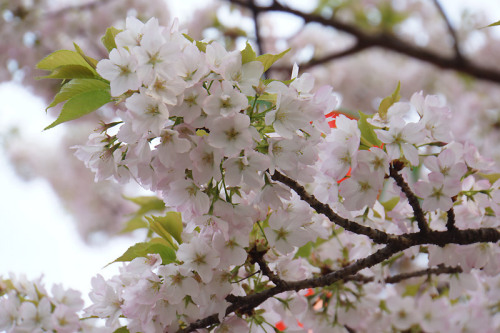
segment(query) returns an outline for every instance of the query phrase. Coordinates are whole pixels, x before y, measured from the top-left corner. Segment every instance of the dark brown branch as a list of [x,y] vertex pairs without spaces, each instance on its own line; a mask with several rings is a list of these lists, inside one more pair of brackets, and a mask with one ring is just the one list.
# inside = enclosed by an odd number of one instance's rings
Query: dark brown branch
[[263,258],[266,252],[264,251],[258,251],[255,245],[248,253],[249,256],[251,260],[250,262],[252,263],[256,263],[259,265],[260,271],[272,281],[276,286],[280,286],[284,284],[286,282],[285,281],[281,279],[273,272],[271,270],[266,263]]
[[[383,281],[385,283],[395,284],[411,278],[424,276],[435,275],[447,274],[462,273],[462,268],[457,266],[457,267],[440,266],[435,268],[430,268],[412,272],[398,274],[390,277],[386,277]],[[366,283],[375,281],[374,277],[369,277],[357,274],[353,276],[345,278],[344,281],[356,281]]]
[[440,267],[426,269],[418,271],[406,273],[399,274],[389,277],[384,280],[387,283],[395,284],[400,282],[411,278],[424,276],[429,275],[436,275],[447,274],[462,273],[462,268],[457,266],[457,267],[440,266]]
[[[356,42],[354,45],[344,50],[337,53],[331,54],[320,58],[314,59],[306,63],[300,64],[300,69],[305,70],[315,66],[323,64],[333,60],[355,54],[367,48],[367,46],[362,45]],[[275,70],[286,71],[290,71],[290,67],[277,66],[273,66],[272,69]]]
[[323,214],[332,222],[351,232],[361,235],[367,236],[376,243],[381,244],[387,244],[393,236],[379,230],[364,226],[344,218],[334,212],[329,205],[322,203],[306,191],[304,187],[299,184],[294,180],[282,174],[277,169],[271,177],[273,180],[278,181],[286,185],[295,191],[299,195],[301,199],[308,203],[318,213]]
[[426,233],[429,232],[429,228],[423,212],[419,202],[417,198],[403,178],[392,165],[390,168],[390,175],[396,182],[406,196],[413,210],[416,221],[419,228],[422,233]]
[[455,216],[453,208],[451,208],[451,209],[447,211],[447,225],[446,223],[447,230],[452,231],[456,231],[457,229],[455,225]]
[[[251,294],[243,297],[233,298],[234,303],[226,309],[226,315],[237,311],[241,313],[246,313],[258,306],[271,297],[277,294],[287,291],[298,291],[303,289],[327,286],[356,274],[362,269],[371,267],[388,259],[397,253],[416,245],[433,244],[440,246],[452,243],[461,245],[479,243],[490,242],[497,243],[500,239],[500,233],[497,229],[491,228],[483,228],[479,229],[473,229],[449,231],[431,231],[425,234],[420,232],[395,236],[387,246],[364,258],[360,259],[341,269],[322,276],[298,281],[285,281],[281,286],[277,286],[255,294]],[[190,324],[187,328],[177,331],[181,333],[185,333],[219,323],[218,314],[215,314]],[[396,283],[398,279],[406,278],[402,275],[397,278],[393,277],[393,283]]]
[[[276,11],[289,13],[304,19],[305,23],[316,22],[336,29],[347,33],[353,36],[357,39],[357,43],[364,48],[378,47],[393,51],[410,57],[416,59],[427,62],[441,68],[455,70],[469,75],[478,79],[500,83],[500,71],[490,68],[481,67],[463,58],[445,56],[440,54],[407,42],[387,32],[372,33],[368,33],[351,24],[346,23],[334,18],[325,18],[321,16],[302,12],[282,5],[275,0],[272,5],[267,7],[260,6],[256,6],[255,9],[261,12],[267,12]],[[243,0],[229,0],[230,2],[244,7],[248,7],[249,3]]]
[[256,9],[255,0],[250,0],[250,10],[251,10],[254,23],[255,34],[256,42],[258,49],[259,54],[264,54],[264,52],[261,34],[260,32],[260,28],[258,20],[259,11]]
[[500,231],[494,228],[480,228],[478,229],[467,229],[463,230],[457,229],[449,231],[431,231],[425,234],[419,233],[404,234],[396,241],[402,241],[403,239],[407,242],[412,243],[412,245],[434,244],[442,247],[448,244],[454,244],[465,245],[477,243],[497,243],[500,239]]
[[443,19],[446,24],[448,31],[451,36],[453,40],[453,47],[457,61],[463,61],[463,56],[461,52],[458,38],[454,29],[451,24],[451,23],[448,18],[448,17],[444,11],[439,0],[433,0],[434,3],[439,12]]
[[87,10],[93,10],[98,7],[104,5],[109,2],[113,1],[117,1],[115,0],[98,0],[94,1],[78,5],[65,7],[61,9],[45,13],[46,18],[52,18],[56,17],[61,16],[69,12],[75,12]]
[[[327,286],[350,275],[352,275],[365,268],[373,266],[391,257],[395,252],[399,252],[402,248],[395,246],[387,246],[382,249],[365,258],[359,260],[337,271],[319,277],[297,281],[288,282],[281,286],[277,286],[255,294],[251,294],[242,298],[227,308],[226,315],[236,311],[244,313],[248,312],[258,306],[271,297],[285,291],[297,291],[308,288]],[[215,314],[195,322],[191,324],[186,328],[178,331],[178,333],[184,333],[191,332],[197,329],[202,328],[219,323],[218,315]]]

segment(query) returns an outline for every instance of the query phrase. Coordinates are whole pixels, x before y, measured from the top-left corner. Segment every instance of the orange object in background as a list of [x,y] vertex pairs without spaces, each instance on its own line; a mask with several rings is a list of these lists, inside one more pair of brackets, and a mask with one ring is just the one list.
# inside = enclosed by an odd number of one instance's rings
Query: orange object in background
[[339,116],[339,115],[343,115],[350,119],[355,120],[357,120],[358,119],[348,114],[338,111],[333,111],[325,115],[325,117],[333,119],[328,122],[330,128],[336,128],[336,122],[335,118]]

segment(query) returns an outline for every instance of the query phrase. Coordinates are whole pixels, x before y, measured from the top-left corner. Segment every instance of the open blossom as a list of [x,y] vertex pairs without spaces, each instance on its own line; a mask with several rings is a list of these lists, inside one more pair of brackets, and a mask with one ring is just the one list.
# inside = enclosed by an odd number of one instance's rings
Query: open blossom
[[270,244],[282,253],[287,254],[293,251],[294,247],[300,247],[309,241],[308,235],[300,228],[304,222],[300,215],[298,216],[294,216],[283,210],[278,210],[277,212],[273,213],[269,219],[269,226],[271,227],[265,229],[266,237]]
[[245,95],[234,89],[231,83],[226,81],[214,82],[211,87],[210,92],[210,96],[207,97],[204,102],[204,106],[203,110],[210,115],[221,115],[225,116],[236,113],[246,109],[248,106],[248,101]]
[[339,186],[339,192],[344,198],[344,206],[350,210],[359,210],[366,206],[372,207],[382,187],[383,181],[383,176],[378,172],[372,172],[367,164],[360,164],[351,172],[351,177],[343,181]]
[[238,113],[227,117],[220,117],[213,119],[209,126],[211,130],[208,139],[209,144],[216,148],[223,148],[227,156],[237,155],[242,150],[251,146],[253,141],[252,137],[252,133],[250,129],[250,120],[248,116],[243,114]]
[[182,243],[177,252],[177,258],[184,262],[184,267],[188,268],[198,273],[203,281],[207,284],[212,279],[213,273],[213,269],[216,268],[220,261],[220,259],[210,247],[204,241],[198,240],[191,243]]
[[265,119],[267,125],[273,125],[276,132],[284,138],[291,139],[295,132],[301,128],[307,126],[310,120],[301,103],[289,94],[282,94],[279,98],[276,107],[276,109],[271,111],[266,114]]
[[456,157],[455,153],[450,149],[445,149],[437,156],[439,157],[431,156],[427,157],[424,161],[424,165],[428,168],[433,172],[441,173],[444,178],[448,179],[459,180],[464,175],[467,170],[467,168],[464,162],[459,162]]
[[20,306],[19,311],[19,328],[21,331],[34,332],[47,331],[52,329],[51,312],[51,305],[48,298],[44,297],[39,301],[38,305],[29,302],[25,302]]
[[129,90],[137,90],[141,84],[138,75],[136,71],[137,67],[137,61],[126,49],[120,48],[115,48],[110,52],[109,59],[102,59],[97,65],[97,72],[104,78],[110,81],[111,91],[111,96],[119,96]]
[[270,162],[268,156],[255,152],[250,152],[241,157],[234,157],[227,160],[223,163],[223,166],[226,170],[226,184],[229,186],[239,186],[243,180],[243,182],[252,188],[258,188],[263,186],[264,181],[260,173],[269,168]]
[[91,306],[85,309],[86,314],[97,316],[101,318],[107,318],[106,324],[110,326],[116,325],[119,317],[122,313],[121,306],[122,301],[119,295],[119,291],[114,288],[111,283],[105,281],[101,275],[98,275],[91,280],[92,286],[92,290],[89,296],[93,303]]
[[452,140],[452,137],[449,125],[451,116],[451,110],[445,105],[444,100],[435,95],[428,95],[424,97],[422,91],[421,91],[412,95],[410,102],[416,109],[421,118],[420,122],[429,133],[432,139],[444,142],[448,142]]
[[391,122],[390,130],[375,130],[379,140],[386,144],[387,152],[391,160],[397,159],[401,157],[401,153],[412,165],[419,165],[418,151],[414,144],[421,144],[425,137],[425,133],[419,124],[415,123],[410,123],[406,124],[402,119],[398,118]]
[[446,211],[452,207],[453,203],[451,198],[459,193],[461,189],[459,180],[453,179],[445,179],[441,173],[432,172],[428,176],[430,182],[422,181],[417,182],[414,186],[416,194],[424,199],[422,206],[423,210],[431,211],[439,209]]

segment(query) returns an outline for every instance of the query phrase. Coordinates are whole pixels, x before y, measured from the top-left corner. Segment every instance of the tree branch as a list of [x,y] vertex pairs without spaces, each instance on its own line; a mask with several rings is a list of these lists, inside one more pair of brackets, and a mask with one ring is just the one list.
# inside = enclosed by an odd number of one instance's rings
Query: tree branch
[[397,169],[392,165],[390,167],[390,175],[396,182],[406,196],[413,210],[415,218],[417,222],[420,232],[425,233],[429,232],[429,228],[423,212],[417,197],[415,195],[411,190],[408,185],[404,180],[402,176],[398,173]]
[[[360,259],[341,269],[318,277],[297,281],[284,281],[282,285],[271,288],[258,293],[248,295],[243,297],[233,298],[236,301],[226,309],[226,315],[236,311],[246,313],[258,306],[271,297],[277,294],[287,291],[298,291],[303,289],[327,286],[354,275],[364,268],[368,268],[387,260],[395,254],[416,245],[433,244],[440,246],[453,243],[462,245],[469,244],[489,242],[497,243],[500,239],[500,233],[497,229],[491,228],[482,228],[478,229],[473,229],[449,231],[431,231],[425,234],[421,233],[404,234],[399,236],[394,236],[388,245],[368,256],[364,258]],[[205,318],[192,323],[187,327],[178,331],[180,333],[185,333],[219,323],[218,314],[214,314]],[[400,280],[412,277],[424,275],[420,273],[415,272],[397,275],[389,279],[390,283],[396,283]],[[432,272],[439,272],[439,267],[429,271]],[[449,268],[448,273],[452,273],[454,268]],[[448,271],[443,267],[443,273]]]
[[[355,37],[358,44],[364,48],[378,47],[393,51],[410,57],[416,59],[427,62],[443,69],[450,69],[467,74],[478,79],[500,83],[500,71],[490,68],[481,67],[471,62],[464,58],[458,58],[454,55],[451,57],[442,55],[433,51],[414,45],[386,32],[372,33],[368,33],[360,29],[355,26],[341,21],[335,18],[325,18],[321,16],[302,12],[282,5],[275,0],[269,7],[255,6],[255,9],[260,12],[268,12],[277,11],[292,14],[301,18],[307,23],[316,22],[336,29],[347,33]],[[250,4],[243,0],[227,0],[230,2],[248,8]],[[300,66],[311,67],[307,63]]]
[[[450,274],[459,273],[463,272],[462,268],[458,266],[454,267],[444,266],[440,266],[435,268],[430,268],[412,272],[398,274],[384,278],[382,282],[393,284],[399,283],[403,281],[411,278],[432,275]],[[369,277],[358,274],[347,278],[343,281],[357,281],[365,283],[371,282],[375,281],[374,277]]]
[[361,235],[367,236],[376,243],[381,244],[386,244],[390,242],[392,236],[382,231],[361,225],[357,223],[344,218],[334,212],[329,205],[322,203],[306,191],[304,187],[299,184],[294,180],[280,173],[276,169],[274,173],[271,177],[273,180],[278,181],[286,185],[295,191],[299,195],[301,199],[308,203],[318,213],[323,214],[332,222],[351,232]]
[[455,225],[455,214],[453,208],[449,208],[451,209],[447,211],[447,225],[446,223],[447,230],[452,231],[456,231],[457,229]]
[[115,0],[96,0],[94,1],[78,5],[70,6],[65,7],[61,9],[45,13],[46,18],[54,18],[65,14],[69,12],[75,11],[92,10],[107,3],[113,1],[117,1]]
[[[342,51],[319,58],[313,59],[306,63],[300,64],[300,69],[305,70],[315,66],[323,64],[330,61],[351,55],[355,54],[367,48],[368,46],[359,43],[355,43],[354,45]],[[285,71],[289,71],[290,67],[279,66],[275,66],[270,68],[274,70]]]
[[263,258],[266,252],[257,250],[256,246],[254,246],[248,253],[250,257],[251,261],[251,263],[257,263],[262,273],[268,277],[271,282],[272,282],[277,286],[281,286],[286,282],[280,278],[273,272],[271,270]]
[[453,40],[453,47],[455,54],[455,59],[458,61],[463,61],[463,56],[461,52],[458,38],[456,34],[456,33],[443,9],[439,0],[433,0],[434,3],[439,12],[443,19],[446,24],[448,31],[451,36]]

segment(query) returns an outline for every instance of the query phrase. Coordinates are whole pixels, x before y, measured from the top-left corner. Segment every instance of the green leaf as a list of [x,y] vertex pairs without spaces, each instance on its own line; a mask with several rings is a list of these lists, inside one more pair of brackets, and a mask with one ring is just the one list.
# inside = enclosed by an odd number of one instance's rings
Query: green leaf
[[295,258],[301,257],[304,258],[309,258],[312,251],[313,245],[314,244],[310,241],[298,249],[295,255]]
[[45,130],[49,129],[64,122],[72,120],[77,119],[89,113],[110,102],[111,98],[109,91],[110,90],[99,89],[95,90],[86,91],[71,98],[65,103],[59,116],[55,121],[44,129]]
[[107,50],[109,52],[113,49],[117,47],[116,45],[115,38],[118,33],[123,31],[114,27],[111,27],[106,30],[106,32],[104,36],[102,36],[101,41],[104,46]]
[[249,43],[247,41],[246,45],[245,49],[244,49],[241,51],[242,63],[243,64],[253,61],[255,61],[257,57],[255,52]]
[[170,247],[166,245],[157,242],[153,242],[148,242],[137,243],[126,250],[124,254],[107,265],[117,262],[128,262],[138,257],[147,257],[148,254],[159,254],[162,259],[162,264],[166,264],[174,262],[176,259],[176,255],[174,250]]
[[385,120],[387,116],[387,112],[390,107],[395,103],[399,101],[401,96],[400,97],[399,91],[400,93],[400,82],[398,82],[398,84],[394,92],[389,96],[384,98],[381,102],[379,106],[378,112],[380,116],[381,119]]
[[360,116],[358,122],[358,127],[361,133],[361,144],[360,149],[364,149],[366,150],[374,146],[381,147],[382,143],[378,138],[374,131],[377,127],[374,126],[366,120],[373,117],[365,114],[359,111]]
[[394,208],[398,203],[400,199],[398,198],[400,197],[394,197],[384,202],[381,202],[381,203],[384,208],[386,212],[392,211]]
[[139,210],[136,213],[136,215],[142,215],[152,211],[160,211],[164,209],[165,205],[163,201],[157,197],[155,196],[148,196],[132,197],[128,197],[124,196],[124,198],[140,206]]
[[140,216],[136,216],[127,221],[125,226],[120,232],[120,234],[131,232],[135,230],[148,227],[148,223]]
[[94,70],[87,62],[78,52],[67,50],[59,50],[52,53],[43,59],[37,64],[36,68],[44,70],[52,71],[59,67],[69,65],[77,65],[86,67],[91,70]]
[[77,65],[63,65],[53,70],[51,74],[42,77],[38,77],[38,79],[66,79],[83,78],[87,78],[92,79],[98,77],[95,71],[91,70],[87,66]]
[[[164,234],[166,232],[172,236],[180,245],[182,242],[181,234],[183,229],[183,225],[181,215],[181,213],[172,211],[167,213],[165,216],[157,217],[159,216],[151,216],[152,221],[149,225],[153,224],[158,231],[161,228],[160,232]],[[163,235],[154,230],[153,231],[157,232],[161,236]]]
[[127,327],[128,326],[125,326],[121,327],[115,330],[113,333],[130,333],[130,332]]
[[51,103],[47,108],[48,109],[81,93],[92,90],[101,90],[109,89],[109,84],[100,80],[92,79],[74,79],[63,85],[59,93],[55,96],[53,101]]
[[405,291],[404,291],[402,296],[405,297],[407,296],[412,297],[416,296],[420,289],[421,284],[409,284],[411,285],[406,285]]
[[97,65],[98,61],[95,59],[87,56],[79,46],[75,43],[73,43],[75,49],[78,53],[87,63],[91,68],[95,69]]
[[281,58],[288,52],[291,50],[289,49],[275,55],[270,54],[266,54],[258,56],[255,60],[259,61],[263,64],[264,68],[264,72],[268,70],[273,64]]
[[182,35],[192,43],[195,42],[196,45],[198,49],[202,52],[206,52],[206,47],[211,43],[207,43],[195,40],[193,38],[186,34],[184,34]]
[[479,177],[480,176],[486,179],[491,183],[489,184],[494,184],[499,178],[500,180],[500,173],[495,173],[489,174],[479,173]]
[[496,22],[490,24],[486,26],[480,28],[480,29],[484,29],[484,28],[496,26],[500,25],[500,21],[496,21]]

